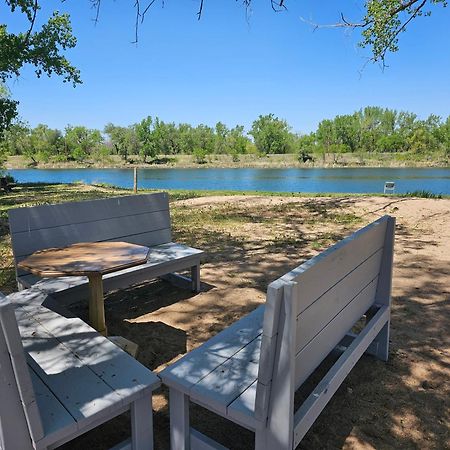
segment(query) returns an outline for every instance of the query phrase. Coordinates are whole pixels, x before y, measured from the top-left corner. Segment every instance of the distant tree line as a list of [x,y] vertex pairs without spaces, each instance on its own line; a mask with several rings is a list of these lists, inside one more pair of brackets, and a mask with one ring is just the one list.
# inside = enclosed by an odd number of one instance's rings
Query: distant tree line
[[294,133],[287,122],[271,114],[258,116],[247,134],[241,125],[231,128],[220,122],[213,127],[201,124],[195,127],[184,123],[165,122],[156,117],[146,117],[141,122],[125,127],[108,123],[102,131],[81,126],[67,126],[63,131],[41,124],[32,128],[23,123],[16,123],[5,131],[0,142],[0,152],[4,155],[23,155],[35,162],[44,161],[86,161],[90,159],[118,155],[126,162],[138,155],[142,162],[149,163],[156,161],[160,155],[192,155],[198,163],[205,162],[208,154],[229,154],[237,161],[241,154],[251,153],[257,155],[298,153],[300,161],[305,161],[328,154],[375,152],[385,153],[404,152],[423,154],[439,152],[450,155],[450,115],[445,121],[434,114],[421,121],[415,114],[376,107],[367,107],[350,115],[341,115],[321,121],[316,131],[305,135]]

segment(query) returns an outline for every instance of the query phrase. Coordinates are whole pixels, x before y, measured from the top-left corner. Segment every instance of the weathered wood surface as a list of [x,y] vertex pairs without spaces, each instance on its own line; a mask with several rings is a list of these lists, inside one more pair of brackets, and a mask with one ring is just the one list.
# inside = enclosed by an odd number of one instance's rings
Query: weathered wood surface
[[41,277],[78,276],[88,276],[92,273],[104,274],[119,271],[136,265],[145,264],[150,250],[146,247],[125,242],[83,242],[69,245],[61,248],[50,248],[37,251],[18,263],[19,267],[29,271]]
[[[291,449],[296,446],[349,372],[366,350],[383,360],[387,356],[392,268],[392,256],[395,219],[385,216],[350,236],[316,257],[300,266],[269,285],[266,304],[223,331],[160,373],[163,382],[170,387],[172,440],[172,448],[183,449],[190,443],[192,448],[202,448],[204,440],[188,439],[193,434],[189,426],[188,400],[193,401],[243,426],[255,431],[255,445],[258,450]],[[295,391],[334,348],[348,344],[347,349],[295,416],[294,421],[293,402]],[[369,310],[378,310],[359,335],[353,338],[350,332],[353,325]]]
[[[28,356],[28,366],[24,373],[29,373],[32,378],[28,387],[22,379],[16,379],[17,390],[24,393],[23,397],[34,400],[27,402],[35,408],[26,412],[28,425],[24,428],[18,419],[14,431],[25,436],[29,429],[35,448],[54,448],[126,411],[131,409],[133,448],[145,449],[152,448],[152,424],[151,399],[152,391],[160,385],[158,377],[79,319],[65,317],[41,305],[53,302],[41,291],[31,289],[10,295],[4,302],[11,308],[11,300],[15,305],[15,312],[11,311],[17,333],[19,327],[21,339],[20,347],[15,353],[10,351],[9,355],[14,361],[20,354]],[[3,450],[12,450],[18,447],[4,445]],[[31,413],[38,415],[30,421]],[[39,422],[42,430],[39,435]]]

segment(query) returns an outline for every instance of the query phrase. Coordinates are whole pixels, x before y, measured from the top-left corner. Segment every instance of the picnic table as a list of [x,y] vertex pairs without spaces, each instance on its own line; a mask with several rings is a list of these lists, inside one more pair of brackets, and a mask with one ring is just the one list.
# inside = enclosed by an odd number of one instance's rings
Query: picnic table
[[19,263],[19,267],[42,277],[87,276],[89,280],[89,322],[100,334],[107,336],[107,328],[105,322],[103,286],[103,275],[145,263],[148,257],[149,247],[123,242],[85,242],[74,244],[61,248],[51,248],[37,251]]

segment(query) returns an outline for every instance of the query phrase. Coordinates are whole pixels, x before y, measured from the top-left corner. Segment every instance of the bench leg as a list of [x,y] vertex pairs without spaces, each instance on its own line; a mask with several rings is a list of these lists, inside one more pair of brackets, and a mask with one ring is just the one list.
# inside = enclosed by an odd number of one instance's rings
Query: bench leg
[[200,286],[200,264],[196,265],[191,267],[191,269],[192,291],[197,293],[200,292],[201,287]]
[[388,320],[372,343],[372,347],[375,343],[375,350],[367,349],[366,353],[371,355],[383,361],[387,361],[389,352],[389,334],[390,321]]
[[132,403],[131,408],[132,441],[132,450],[153,450],[153,423],[152,400],[151,396],[139,399]]
[[189,397],[181,392],[170,387],[169,392],[170,422],[170,434],[171,450],[190,450],[190,437],[189,414]]

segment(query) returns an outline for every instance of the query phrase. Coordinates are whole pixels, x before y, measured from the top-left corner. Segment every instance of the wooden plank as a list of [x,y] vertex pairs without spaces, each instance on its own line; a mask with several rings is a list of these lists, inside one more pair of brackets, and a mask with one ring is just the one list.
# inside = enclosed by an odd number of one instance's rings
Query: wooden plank
[[13,234],[14,244],[14,250],[16,257],[18,257],[31,254],[38,250],[50,248],[57,248],[64,247],[71,244],[83,242],[98,242],[116,240],[127,241],[128,236],[139,235],[161,231],[170,232],[170,224],[168,211],[159,211],[155,212],[89,222],[71,224],[62,226],[21,232]]
[[293,430],[293,418],[292,414],[294,401],[294,374],[291,366],[295,356],[295,324],[298,313],[298,303],[292,300],[298,296],[299,285],[294,282],[286,282],[283,292],[283,300],[280,314],[279,335],[274,365],[274,370],[267,415],[267,427],[256,431],[255,441],[257,445],[266,450],[273,449],[287,450],[292,448]]
[[227,408],[227,418],[228,418],[236,422],[249,429],[254,430],[265,425],[265,421],[258,424],[258,420],[255,416],[255,408],[257,393],[257,387],[260,383],[256,380],[235,399]]
[[383,306],[366,326],[333,366],[302,405],[295,413],[294,418],[295,425],[294,434],[294,448],[299,444],[301,440],[349,373],[373,340],[389,319],[389,307]]
[[285,282],[293,281],[299,283],[303,292],[308,292],[308,296],[304,300],[298,313],[300,314],[305,309],[314,301],[321,296],[333,286],[339,282],[343,277],[373,254],[384,246],[384,239],[388,215],[359,230],[298,267],[280,278]]
[[[257,420],[266,420],[267,413],[276,354],[280,312],[283,299],[283,291],[285,283],[281,279],[271,283],[268,287],[266,299],[264,319],[260,358],[259,362],[258,379],[256,390],[256,399],[251,399],[254,403],[252,404],[254,417]],[[238,415],[241,415],[239,409],[236,405]],[[245,418],[248,411],[244,411]]]
[[175,387],[185,393],[189,393],[191,386],[196,384],[232,356],[261,334],[264,314],[264,305],[261,305],[252,312],[213,337],[205,343],[188,353],[182,358],[159,373],[159,375],[165,384],[171,387]]
[[45,205],[12,209],[8,211],[11,233],[25,232],[47,228],[57,227],[72,224],[82,223],[127,216],[139,213],[145,213],[168,210],[169,209],[168,198],[168,193],[158,193],[126,196],[84,201]]
[[72,433],[76,433],[78,426],[75,420],[51,391],[36,374],[33,370],[30,370],[31,377],[41,418],[44,431],[44,437],[36,443],[38,448],[44,448]]
[[[160,230],[151,232],[134,235],[127,236],[126,239],[123,237],[114,238],[107,241],[117,242],[124,241],[129,243],[151,247],[160,245],[171,241],[171,233],[170,229]],[[20,277],[27,273],[29,273],[19,268],[16,268],[18,277]],[[28,255],[17,256],[15,253],[15,259],[16,263],[26,257]]]
[[351,328],[356,321],[365,313],[374,302],[377,283],[377,278],[364,287],[361,291],[340,313],[295,356],[295,384],[296,390],[301,385],[328,354],[341,340]]
[[227,407],[246,389],[257,379],[258,373],[258,366],[261,341],[260,336],[249,343],[220,365],[190,388],[190,398],[196,402],[204,405],[225,416],[227,412]]
[[59,343],[72,352],[81,363],[88,367],[119,395],[124,399],[130,401],[142,394],[143,391],[147,392],[154,389],[160,385],[159,378],[152,372],[100,334],[78,318],[66,319],[43,307],[28,308],[24,306],[15,311],[19,321],[31,326],[29,320],[34,320],[50,334],[56,337]]
[[[13,367],[11,361],[6,339],[2,325],[0,323],[0,417],[0,448],[7,449],[13,449],[17,448],[27,450],[32,449],[30,432],[28,426],[17,385]],[[3,315],[4,309],[9,306],[5,300],[0,297],[0,315]]]
[[[361,264],[352,270],[342,279],[329,290],[316,300],[298,316],[296,336],[296,354],[300,351],[359,293],[363,287],[378,277],[383,250],[379,250]],[[306,300],[309,304],[311,299],[309,292],[302,289],[299,294],[300,298],[296,299],[301,306]]]
[[9,352],[16,382],[31,437],[35,443],[42,438],[44,433],[32,383],[31,380],[17,324],[14,313],[13,306],[8,299],[0,299],[0,323]]
[[82,363],[71,351],[43,328],[40,324],[33,320],[24,318],[19,321],[19,326],[23,340],[24,347],[31,357],[30,364],[32,368],[45,383],[81,427],[100,416],[104,416],[111,413],[116,407],[122,405],[122,397],[87,366]]

